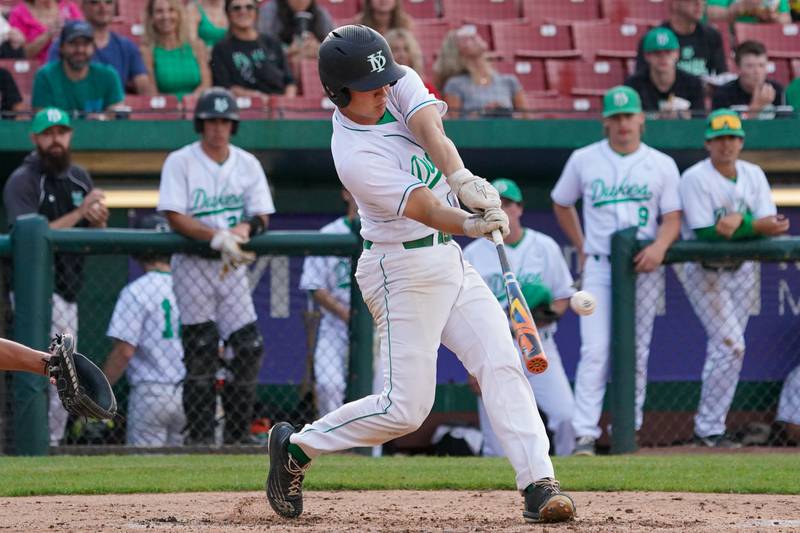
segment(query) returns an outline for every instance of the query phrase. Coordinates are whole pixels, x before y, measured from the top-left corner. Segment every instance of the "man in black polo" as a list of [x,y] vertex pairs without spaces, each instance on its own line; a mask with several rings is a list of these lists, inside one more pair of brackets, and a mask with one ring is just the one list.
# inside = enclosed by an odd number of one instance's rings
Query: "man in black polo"
[[767,78],[769,62],[766,47],[758,41],[744,41],[737,46],[735,53],[735,59],[739,72],[739,77],[715,89],[712,101],[712,109],[727,108],[741,109],[745,118],[773,118],[775,106],[784,105],[784,88],[779,82]]
[[[86,170],[71,163],[70,147],[72,130],[68,113],[53,107],[44,109],[36,114],[32,123],[31,136],[35,149],[11,175],[5,185],[3,198],[9,225],[13,226],[18,216],[33,213],[43,214],[48,220],[51,229],[78,227],[105,227],[109,213],[104,204],[104,195],[102,190],[94,188],[91,178]],[[78,327],[77,296],[82,284],[83,259],[80,255],[60,254],[55,257],[55,288],[52,304],[51,334],[64,332],[76,335]],[[49,417],[51,445],[57,445],[63,437],[67,416],[54,390],[51,390]]]

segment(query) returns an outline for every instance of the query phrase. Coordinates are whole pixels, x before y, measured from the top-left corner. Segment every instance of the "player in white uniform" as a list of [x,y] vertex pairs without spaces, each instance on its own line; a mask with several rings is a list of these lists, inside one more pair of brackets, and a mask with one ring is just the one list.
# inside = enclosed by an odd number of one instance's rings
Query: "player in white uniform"
[[[526,373],[540,408],[547,415],[548,426],[554,437],[552,445],[557,455],[570,455],[575,445],[575,436],[572,424],[574,401],[572,390],[564,370],[554,337],[557,327],[555,320],[565,313],[574,290],[573,280],[560,248],[552,238],[544,234],[522,226],[520,220],[523,213],[523,196],[517,184],[509,179],[497,179],[491,183],[499,192],[504,212],[509,216],[510,234],[505,240],[507,257],[521,287],[525,298],[534,315],[544,350],[548,357],[548,370],[540,374]],[[503,276],[494,244],[486,239],[477,239],[464,248],[464,257],[481,275],[504,309],[508,305]],[[502,456],[503,452],[489,421],[483,401],[478,402],[480,426],[484,437],[482,456]],[[547,321],[538,315],[540,309],[546,309]]]
[[[304,262],[300,283],[300,289],[311,291],[313,299],[320,308],[322,315],[318,329],[314,355],[314,367],[315,389],[318,415],[323,416],[344,404],[349,350],[349,334],[348,325],[350,312],[351,271],[350,258],[338,256],[309,256]],[[357,207],[354,200],[348,191],[342,190],[342,196],[347,205],[347,213],[321,228],[321,233],[350,233],[354,219],[357,215]]]
[[[124,287],[120,293],[106,334],[115,341],[103,369],[112,385],[125,373],[130,387],[128,402],[126,442],[132,446],[176,446],[182,444],[185,418],[182,402],[182,382],[185,376],[182,345],[180,339],[180,319],[172,288],[172,277],[168,255],[143,254],[135,257],[146,273]],[[139,229],[154,229],[158,231],[169,231],[168,223],[162,216],[156,214],[145,217],[135,226]]]
[[[709,241],[733,240],[778,235],[788,231],[789,221],[777,212],[765,174],[758,166],[738,159],[744,143],[744,132],[739,115],[728,109],[718,109],[708,117],[705,146],[710,156],[685,171],[680,182],[680,193],[684,211],[683,238]],[[749,316],[750,293],[755,290],[758,273],[752,261],[740,263],[687,263],[683,269],[683,282],[689,299],[707,334],[707,351],[702,376],[701,398],[695,418],[695,443],[705,446],[727,448],[740,446],[726,435],[726,418],[737,386],[745,352],[745,331]]]
[[[551,195],[557,220],[579,254],[583,272],[582,288],[596,296],[597,306],[593,314],[580,317],[581,357],[576,371],[574,427],[577,439],[575,455],[594,455],[595,442],[602,432],[599,424],[609,371],[611,323],[611,266],[609,260],[611,237],[617,231],[636,225],[638,239],[654,239],[653,243],[642,250],[635,257],[637,277],[636,330],[636,428],[640,429],[645,395],[647,365],[658,296],[663,292],[663,271],[660,267],[667,249],[680,234],[679,170],[671,158],[641,142],[644,119],[638,94],[630,87],[616,86],[604,95],[603,124],[607,139],[577,150],[571,155]],[[581,198],[583,202],[583,230],[574,205]]]
[[[308,463],[322,453],[379,444],[418,429],[433,406],[436,383],[436,356],[442,342],[451,349],[480,384],[491,422],[516,473],[516,485],[525,495],[526,520],[562,521],[574,517],[574,502],[559,490],[548,453],[549,442],[501,307],[477,272],[463,259],[460,247],[451,239],[452,232],[479,238],[495,230],[508,234],[508,219],[501,209],[498,193],[489,183],[466,170],[452,142],[445,136],[440,115],[447,107],[427,92],[419,76],[410,68],[396,65],[384,37],[367,27],[350,25],[331,31],[320,47],[320,77],[334,105],[332,151],[338,175],[358,203],[365,248],[357,266],[356,279],[377,326],[381,343],[385,382],[383,392],[347,404],[298,431],[285,421],[272,427],[269,440],[270,467],[266,493],[273,510],[285,517],[298,517],[302,511],[302,482]],[[459,201],[484,214],[472,216],[457,207]]]
[[795,445],[800,445],[800,366],[797,366],[789,373],[784,382],[777,410],[776,421],[784,424],[783,429],[789,441],[795,443]]
[[214,437],[216,397],[215,374],[219,361],[219,338],[225,339],[235,355],[229,364],[230,376],[221,393],[226,415],[224,441],[228,443],[248,442],[258,373],[263,355],[263,340],[258,327],[246,270],[237,266],[253,260],[251,256],[241,251],[239,244],[264,231],[274,207],[262,167],[255,157],[230,143],[230,138],[236,131],[239,119],[236,101],[227,89],[212,88],[202,93],[195,110],[195,127],[202,139],[168,155],[162,170],[158,210],[164,212],[173,230],[189,238],[210,243],[211,248],[221,251],[223,260],[196,255],[176,254],[172,257],[174,291],[183,324],[182,338],[187,375],[184,385],[183,403],[187,419],[187,442],[191,444],[213,444]]

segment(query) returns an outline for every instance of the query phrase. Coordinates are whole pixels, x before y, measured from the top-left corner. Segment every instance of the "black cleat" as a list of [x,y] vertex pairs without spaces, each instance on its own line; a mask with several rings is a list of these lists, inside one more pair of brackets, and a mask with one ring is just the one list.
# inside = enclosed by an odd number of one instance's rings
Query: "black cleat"
[[309,465],[301,466],[292,455],[288,452],[289,438],[294,432],[293,426],[287,422],[280,422],[271,428],[268,440],[268,450],[270,461],[270,465],[266,488],[267,498],[274,511],[281,516],[288,518],[296,518],[300,516],[303,510],[302,487],[305,471]]
[[558,481],[551,478],[544,478],[535,482],[526,489],[524,494],[525,508],[523,516],[527,522],[561,522],[573,520],[576,515],[575,504],[571,497],[561,492]]

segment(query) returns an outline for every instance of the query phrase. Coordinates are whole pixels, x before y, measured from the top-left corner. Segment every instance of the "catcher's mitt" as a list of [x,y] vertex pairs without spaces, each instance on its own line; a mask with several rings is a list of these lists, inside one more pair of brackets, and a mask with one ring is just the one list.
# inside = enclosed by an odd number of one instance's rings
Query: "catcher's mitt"
[[88,418],[103,419],[112,419],[116,416],[117,406],[115,396],[105,375],[93,362],[81,354],[75,351],[75,342],[72,334],[63,334],[55,336],[50,346],[51,357],[47,364],[48,374],[55,382],[59,397],[65,409],[71,414]]
[[541,304],[532,309],[532,316],[535,323],[538,327],[542,327],[558,321],[560,317],[550,306],[549,304]]

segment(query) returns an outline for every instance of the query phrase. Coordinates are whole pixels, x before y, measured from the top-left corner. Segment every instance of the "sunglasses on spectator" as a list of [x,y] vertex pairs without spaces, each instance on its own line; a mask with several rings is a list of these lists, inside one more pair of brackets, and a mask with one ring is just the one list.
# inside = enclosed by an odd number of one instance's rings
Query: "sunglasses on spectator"
[[253,4],[233,4],[229,6],[229,11],[235,12],[246,11],[255,11],[257,7]]
[[87,0],[87,2],[91,5],[96,6],[101,4],[112,5],[114,4],[116,0]]
[[739,117],[731,115],[721,115],[712,119],[710,126],[712,130],[717,131],[726,129],[737,130],[742,129],[742,123]]

